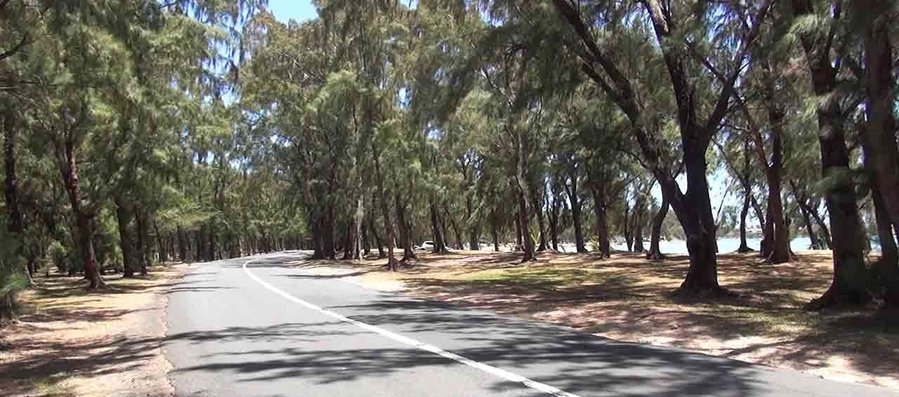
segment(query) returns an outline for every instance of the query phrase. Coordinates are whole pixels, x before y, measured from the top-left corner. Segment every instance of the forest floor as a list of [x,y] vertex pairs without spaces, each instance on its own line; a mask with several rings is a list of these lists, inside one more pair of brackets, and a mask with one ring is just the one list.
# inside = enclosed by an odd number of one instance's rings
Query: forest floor
[[520,264],[518,254],[469,251],[454,251],[445,255],[420,254],[415,264],[396,273],[386,272],[382,266],[385,260],[343,261],[298,261],[295,265],[311,272],[336,276],[347,281],[382,290],[403,291],[409,295],[568,326],[616,340],[673,347],[770,366],[794,369],[831,379],[876,384],[899,391],[899,313],[886,313],[867,308],[811,312],[803,310],[804,305],[827,289],[832,272],[830,252],[800,252],[795,262],[776,265],[766,264],[753,254],[719,254],[719,282],[737,296],[709,301],[685,300],[671,295],[685,277],[688,261],[686,256],[673,256],[662,262],[648,261],[640,254],[617,253],[611,259],[601,260],[589,254],[543,254],[537,263]]
[[187,269],[185,265],[155,266],[147,278],[124,279],[119,275],[106,276],[107,287],[98,291],[87,291],[81,278],[53,275],[36,277],[38,288],[29,290],[19,296],[24,310],[18,321],[0,329],[0,394],[16,396],[145,396],[172,395],[174,391],[166,378],[171,365],[162,356],[161,343],[165,334],[164,318],[167,292]]

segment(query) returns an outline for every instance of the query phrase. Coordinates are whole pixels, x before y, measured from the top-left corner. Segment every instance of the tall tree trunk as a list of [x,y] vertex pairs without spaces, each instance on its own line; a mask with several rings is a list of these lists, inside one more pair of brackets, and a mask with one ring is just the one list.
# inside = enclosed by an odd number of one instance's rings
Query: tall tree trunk
[[[844,303],[859,304],[867,301],[870,297],[865,286],[866,270],[864,256],[865,235],[856,201],[854,185],[851,179],[850,158],[844,135],[845,120],[839,101],[835,94],[837,73],[831,60],[830,43],[823,40],[824,35],[805,33],[799,36],[804,49],[815,95],[823,99],[817,108],[818,134],[821,157],[822,176],[829,182],[825,196],[825,204],[828,210],[833,240],[833,277],[831,285],[822,296],[810,302],[809,308],[817,309],[832,305]],[[797,17],[814,14],[810,0],[792,0],[793,12]]]
[[146,276],[148,274],[149,250],[150,248],[148,239],[146,215],[143,210],[139,208],[136,212],[137,249],[137,253],[139,269],[142,276]]
[[645,251],[643,244],[643,221],[644,203],[641,195],[636,201],[633,218],[633,226],[634,236],[633,251],[636,252],[641,253]]
[[549,231],[551,244],[554,251],[559,251],[558,238],[559,219],[560,207],[558,197],[556,194],[552,194],[550,211],[549,224]]
[[599,244],[599,253],[601,258],[609,258],[611,254],[611,250],[610,235],[607,216],[607,203],[606,203],[604,186],[593,186],[592,191],[594,200],[595,222],[596,222],[595,229]]
[[92,216],[83,207],[81,195],[74,143],[70,140],[66,140],[62,146],[57,148],[57,158],[63,182],[75,220],[75,235],[73,239],[77,243],[81,258],[85,277],[89,282],[89,288],[94,289],[104,286],[105,283],[100,274],[93,243]]
[[[712,211],[707,178],[707,166],[705,154],[707,147],[699,145],[684,143],[684,157],[687,183],[689,187],[686,194],[682,195],[683,200],[673,201],[672,205],[686,235],[687,247],[690,259],[690,264],[687,275],[678,292],[694,295],[701,295],[709,293],[716,294],[723,291],[717,281],[717,258],[716,227]],[[676,189],[671,183],[671,178],[660,182],[663,189],[670,189],[669,195],[676,195]]]
[[631,230],[633,222],[632,221],[632,217],[630,213],[630,209],[629,204],[626,199],[623,202],[624,213],[622,227],[623,225],[623,232],[626,244],[627,249],[628,253],[633,251],[633,238]]
[[413,242],[411,236],[410,227],[407,221],[405,211],[406,213],[406,208],[401,199],[399,193],[395,193],[395,209],[397,213],[397,221],[400,231],[400,239],[403,245],[404,253],[401,261],[405,262],[410,260],[417,259],[413,249]]
[[899,255],[896,251],[896,242],[892,229],[899,227],[899,150],[896,139],[896,122],[894,116],[896,98],[894,94],[895,84],[893,74],[895,69],[890,30],[895,23],[895,7],[890,5],[895,3],[890,0],[871,0],[852,3],[863,17],[871,20],[865,21],[865,39],[864,54],[867,122],[863,131],[863,141],[867,142],[865,149],[866,162],[870,156],[869,173],[873,173],[873,185],[876,189],[872,188],[878,233],[880,237],[882,254],[877,266],[880,273],[880,286],[884,291],[884,299],[890,306],[899,306]]
[[[879,192],[877,187],[872,187],[872,198],[875,215],[876,226],[881,249],[880,265],[886,267],[892,268],[899,259],[899,250],[897,247],[896,238],[893,233],[894,229],[889,220],[890,218],[885,207],[884,201]],[[895,270],[889,269],[890,273]]]
[[748,246],[747,237],[747,228],[746,221],[747,217],[750,207],[750,202],[751,192],[747,191],[744,191],[744,199],[742,208],[740,214],[739,236],[740,240],[740,245],[737,250],[738,253],[744,253],[751,252],[754,250]]
[[463,238],[462,232],[457,223],[455,219],[449,211],[447,207],[443,207],[445,219],[448,219],[451,228],[456,238],[455,249],[460,250],[464,249]]
[[115,197],[117,223],[118,227],[120,242],[120,248],[122,252],[123,260],[123,271],[124,277],[133,277],[135,272],[139,267],[135,262],[135,251],[133,237],[131,229],[129,225],[132,218],[131,214],[126,205],[121,197]]
[[[323,254],[325,259],[336,259],[335,239],[335,231],[334,227],[335,217],[335,212],[333,207],[333,203],[328,203],[324,212],[322,227],[321,234],[322,232]],[[266,252],[271,252],[271,247],[270,240],[265,235],[265,248]]]
[[376,247],[378,251],[378,259],[383,259],[387,258],[387,254],[384,250],[384,246],[383,241],[375,226],[374,216],[372,215],[369,219],[368,226],[371,234],[375,242]]
[[770,263],[776,264],[789,262],[791,258],[789,228],[787,227],[782,198],[783,137],[784,112],[778,106],[774,94],[774,88],[769,85],[766,103],[769,122],[771,126],[771,163],[765,168],[768,187],[768,210],[766,220],[766,230],[769,223],[772,232],[769,249],[764,254]]
[[496,214],[495,207],[491,211],[491,235],[494,248],[494,252],[499,252],[499,237],[498,224],[499,220]]
[[522,263],[532,261],[536,261],[534,242],[530,236],[530,223],[531,209],[529,203],[530,192],[527,179],[528,171],[528,153],[527,134],[519,128],[515,130],[516,146],[516,153],[517,157],[515,162],[516,170],[515,180],[518,196],[518,217],[521,229],[523,243],[522,247],[523,251]]
[[350,260],[354,259],[357,254],[355,250],[356,246],[355,241],[358,238],[355,235],[356,230],[354,226],[353,222],[348,222],[346,228],[345,236],[343,246],[344,244],[344,254],[342,258],[344,260]]
[[394,227],[389,209],[388,196],[383,186],[383,175],[381,171],[380,160],[380,155],[378,150],[374,143],[372,145],[375,170],[375,181],[382,213],[384,220],[384,225],[387,236],[387,252],[388,258],[387,268],[391,271],[398,271],[398,264],[394,253],[395,245],[395,234]]
[[367,223],[364,223],[361,228],[362,244],[362,256],[367,257],[371,252],[370,238]]
[[[13,113],[11,109],[5,109],[2,115],[3,120],[4,152],[4,161],[5,183],[4,196],[8,219],[7,230],[18,240],[19,244],[17,251],[20,257],[24,251],[24,219],[21,209],[21,204],[19,200],[19,195],[17,173],[17,149],[18,127]],[[26,265],[26,273],[29,278],[32,276],[33,270],[31,266]],[[8,309],[11,315],[14,306],[13,302],[10,300]]]
[[433,254],[443,254],[447,253],[446,241],[439,213],[438,214],[437,206],[434,201],[430,201],[429,207],[430,217],[434,241]]
[[576,249],[577,253],[586,253],[587,251],[583,229],[582,202],[579,196],[577,180],[577,175],[575,171],[570,171],[569,175],[570,183],[566,185],[566,190],[571,207],[573,225]]
[[532,207],[534,210],[537,220],[539,239],[539,244],[536,251],[540,252],[545,251],[548,247],[546,236],[546,229],[542,201],[539,197],[543,196],[540,193],[543,189],[539,187],[530,188],[532,199]]
[[524,238],[518,211],[516,211],[515,214],[515,220],[514,220],[516,228],[516,244],[515,251],[523,251]]
[[183,230],[178,226],[176,230],[177,237],[178,241],[178,256],[179,261],[186,263],[190,262],[188,256],[189,248],[187,243],[187,239]]
[[154,233],[154,239],[156,242],[158,253],[158,262],[165,262],[168,260],[167,255],[167,251],[165,245],[165,237],[161,234],[159,230],[158,223],[154,217],[153,221],[152,221]]
[[650,248],[647,254],[647,259],[654,260],[663,260],[665,256],[660,249],[661,230],[665,219],[669,210],[669,204],[663,193],[661,204],[659,210],[655,215],[652,222]]
[[800,213],[803,219],[803,223],[806,229],[810,242],[810,248],[816,250],[823,249],[823,246],[813,228],[811,219],[811,215],[805,209],[803,206],[799,206]]

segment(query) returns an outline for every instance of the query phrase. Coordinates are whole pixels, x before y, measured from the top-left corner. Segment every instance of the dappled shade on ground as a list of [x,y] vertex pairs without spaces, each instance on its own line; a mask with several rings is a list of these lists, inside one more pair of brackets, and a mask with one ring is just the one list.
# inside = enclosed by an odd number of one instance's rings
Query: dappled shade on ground
[[381,271],[378,261],[347,262],[341,261],[302,261],[295,263],[320,277],[342,277],[382,289],[404,289],[416,296],[566,325],[621,340],[679,347],[769,365],[794,368],[836,379],[871,382],[899,389],[899,322],[894,314],[873,311],[865,308],[814,313],[802,310],[803,305],[826,289],[832,273],[829,252],[802,252],[793,263],[771,265],[751,254],[725,254],[719,258],[719,278],[722,285],[734,292],[735,296],[703,301],[676,298],[671,293],[683,280],[689,259],[683,256],[660,262],[645,260],[642,254],[615,254],[611,260],[601,260],[591,255],[545,253],[539,262],[520,265],[517,254],[455,251],[445,255],[421,255],[419,261],[397,274]]

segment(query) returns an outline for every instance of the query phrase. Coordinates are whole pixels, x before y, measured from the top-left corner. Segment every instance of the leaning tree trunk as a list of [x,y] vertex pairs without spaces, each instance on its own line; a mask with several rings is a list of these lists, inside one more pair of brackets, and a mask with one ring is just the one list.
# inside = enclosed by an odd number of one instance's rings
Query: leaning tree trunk
[[669,210],[669,203],[663,194],[662,202],[658,211],[654,217],[652,223],[650,248],[646,255],[647,259],[654,260],[663,260],[665,256],[660,249],[661,230],[665,219]]
[[809,238],[810,244],[810,248],[814,250],[818,250],[823,248],[823,247],[816,234],[812,225],[811,217],[809,213],[807,212],[803,206],[799,206],[800,215],[802,216],[803,223],[806,229]]
[[437,207],[435,203],[431,201],[429,208],[432,231],[434,239],[434,243],[433,254],[443,254],[447,253],[446,241]]
[[461,231],[455,219],[449,211],[447,207],[444,207],[444,214],[445,218],[449,220],[450,227],[455,235],[456,239],[455,249],[460,250],[464,249],[463,238]]
[[100,274],[93,243],[92,217],[83,207],[81,195],[74,143],[67,140],[57,155],[62,178],[75,220],[74,240],[78,243],[78,247],[82,261],[85,279],[89,280],[89,288],[94,289],[106,285]]

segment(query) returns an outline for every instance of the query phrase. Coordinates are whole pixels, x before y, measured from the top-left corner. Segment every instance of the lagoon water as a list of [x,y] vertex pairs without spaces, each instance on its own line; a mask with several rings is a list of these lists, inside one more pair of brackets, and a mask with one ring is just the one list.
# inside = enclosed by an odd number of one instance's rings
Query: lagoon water
[[[682,240],[662,240],[660,243],[660,250],[666,254],[687,254],[686,242]],[[734,252],[739,248],[740,242],[739,238],[718,238],[719,253],[729,253]],[[806,237],[797,237],[791,241],[791,248],[794,252],[810,250],[810,240]],[[746,240],[750,247],[755,250],[759,250],[761,238],[750,238]],[[611,246],[615,250],[626,251],[627,247],[624,241],[617,242],[613,241]],[[575,248],[574,244],[568,243],[560,244],[560,251],[565,252],[574,252]],[[875,251],[879,251],[879,246],[872,242],[872,247]],[[649,242],[644,242],[644,248],[649,249]]]

